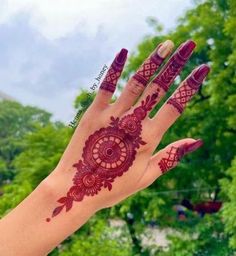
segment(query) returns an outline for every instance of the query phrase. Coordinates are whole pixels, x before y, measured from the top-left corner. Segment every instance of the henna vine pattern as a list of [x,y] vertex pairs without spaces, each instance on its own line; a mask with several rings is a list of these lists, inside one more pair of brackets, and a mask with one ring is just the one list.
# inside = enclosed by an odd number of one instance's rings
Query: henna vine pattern
[[[66,212],[72,208],[74,200],[75,202],[82,201],[85,196],[95,196],[103,188],[112,189],[112,184],[117,177],[122,176],[124,172],[128,171],[129,167],[132,165],[139,147],[146,144],[141,137],[142,125],[141,123],[156,102],[158,95],[157,93],[147,96],[145,100],[142,101],[140,106],[134,109],[132,113],[121,118],[117,118],[111,117],[111,121],[109,126],[98,130],[88,137],[83,148],[82,159],[72,166],[76,169],[76,173],[73,179],[73,185],[67,193],[67,195],[61,198],[57,202],[61,204],[53,210],[52,217],[56,216],[65,208]],[[46,221],[50,221],[49,217]]]
[[169,87],[173,83],[174,79],[178,76],[184,66],[190,57],[195,47],[196,46],[194,42],[190,40],[188,40],[178,48],[167,63],[162,69],[158,75],[153,81],[153,83],[155,83],[159,85],[164,91],[168,91]]

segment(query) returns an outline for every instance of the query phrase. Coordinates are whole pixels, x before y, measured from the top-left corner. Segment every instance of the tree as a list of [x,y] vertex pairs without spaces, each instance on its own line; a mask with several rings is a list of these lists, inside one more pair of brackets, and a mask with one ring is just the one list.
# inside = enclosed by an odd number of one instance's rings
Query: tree
[[116,227],[109,226],[103,214],[94,217],[84,226],[80,230],[80,231],[71,236],[71,237],[67,243],[63,243],[60,247],[49,255],[54,256],[58,255],[63,256],[78,256],[83,255],[98,256],[106,256],[109,254],[113,256],[128,256],[132,255],[132,243],[126,226]]
[[[206,144],[203,148],[185,158],[177,168],[163,176],[149,188],[135,195],[118,205],[110,209],[102,211],[98,216],[89,222],[71,238],[64,242],[52,255],[76,255],[80,249],[82,254],[89,255],[106,255],[105,250],[109,251],[111,246],[113,255],[120,255],[117,249],[120,245],[116,239],[108,242],[107,237],[111,235],[112,230],[104,219],[115,218],[120,218],[124,220],[128,229],[123,234],[126,239],[124,255],[151,255],[151,250],[147,251],[143,250],[140,237],[150,221],[154,221],[161,227],[172,227],[181,232],[181,236],[174,236],[170,238],[171,243],[168,253],[156,248],[156,255],[188,255],[193,256],[198,255],[218,256],[233,255],[236,247],[236,221],[235,208],[236,190],[235,161],[236,143],[236,117],[235,113],[236,101],[235,71],[236,57],[236,40],[234,33],[236,22],[236,4],[234,0],[208,0],[204,1],[196,1],[196,8],[188,11],[179,21],[176,29],[164,34],[160,26],[153,17],[149,22],[154,28],[155,35],[145,37],[129,59],[123,78],[127,79],[155,47],[160,42],[168,38],[172,39],[177,45],[188,38],[192,38],[197,42],[198,46],[189,63],[181,74],[181,78],[185,77],[195,66],[206,62],[211,65],[212,71],[206,82],[182,116],[163,138],[160,148],[173,141],[185,137],[202,138]],[[0,200],[0,214],[4,214],[24,198],[55,166],[73,131],[61,124],[46,121],[43,125],[24,126],[29,122],[24,122],[14,130],[13,134],[17,133],[17,129],[23,132],[21,139],[17,140],[20,144],[19,154],[8,162],[8,154],[0,154],[0,172],[10,165],[15,171],[12,183],[4,186],[4,196]],[[184,198],[190,199],[193,203],[203,200],[212,200],[212,194],[220,188],[221,192],[219,199],[223,201],[223,209],[220,213],[202,218],[196,217],[193,213],[186,222],[178,222],[172,204],[178,203]],[[91,103],[93,96],[89,96],[86,92],[82,92],[76,99],[75,106],[79,112],[78,121]],[[8,116],[15,111],[20,115],[15,109],[1,108],[0,116]],[[8,127],[0,122],[0,130]],[[7,139],[13,136],[5,131]],[[10,146],[14,149],[15,144],[11,142]],[[184,193],[180,190],[191,189]],[[152,114],[158,112],[158,106]],[[88,248],[93,250],[88,253]]]
[[4,215],[24,199],[56,166],[67,144],[72,132],[72,130],[59,123],[52,123],[40,128],[32,133],[27,134],[22,140],[22,152],[16,157],[12,163],[13,167],[17,172],[12,182],[3,186],[3,190],[4,196],[1,197],[0,204],[0,216]]
[[[236,7],[235,1],[208,0],[206,1],[197,1],[197,5],[194,9],[187,11],[174,30],[166,34],[161,33],[159,23],[157,26],[156,35],[146,37],[138,46],[136,52],[131,55],[124,76],[126,78],[137,69],[142,62],[156,46],[160,42],[168,38],[172,39],[177,45],[189,38],[195,39],[198,46],[187,66],[181,74],[181,78],[185,77],[195,66],[201,63],[210,63],[212,71],[204,86],[200,89],[199,93],[193,100],[183,115],[164,137],[161,147],[177,139],[186,137],[201,138],[205,141],[205,146],[197,152],[185,158],[178,167],[161,178],[145,192],[150,195],[149,200],[142,197],[140,192],[139,199],[134,197],[115,208],[121,215],[125,209],[126,213],[131,211],[135,213],[137,223],[141,223],[143,216],[148,220],[156,218],[161,225],[176,226],[173,216],[173,198],[180,202],[185,196],[193,201],[206,200],[211,200],[211,194],[221,186],[220,181],[226,174],[226,169],[230,168],[231,162],[235,155],[236,149],[236,130],[235,101],[236,103],[235,68],[236,56],[235,52],[236,40],[234,35]],[[186,229],[190,235],[193,227],[203,234],[215,232],[220,235],[223,229],[223,223],[219,221],[220,228],[209,227],[207,219],[201,219],[194,225],[182,225],[181,229]],[[229,216],[235,205],[235,188],[231,178],[223,184],[231,187],[232,193],[227,197],[221,193],[221,200],[229,200],[224,211],[224,216]],[[169,193],[154,195],[163,190],[178,190],[185,188],[203,188],[209,189],[209,193],[205,192],[180,194],[173,196]],[[200,242],[207,244],[213,242],[205,236],[200,235],[198,241],[190,244],[194,250],[186,255],[194,255],[194,251],[202,250]],[[235,215],[229,219],[224,217],[227,229],[234,239],[236,232],[232,223],[235,219]],[[208,253],[208,255],[226,255],[220,252],[216,254],[216,250]],[[224,246],[228,246],[227,232],[224,237]],[[172,255],[182,255],[182,247]],[[217,220],[213,215],[211,223]],[[174,241],[181,243],[181,237]],[[200,227],[205,224],[205,231]],[[145,208],[147,215],[143,214]],[[153,114],[158,111],[157,107]],[[235,243],[231,241],[231,245]]]
[[230,236],[230,246],[235,249],[236,249],[236,212],[235,213],[236,205],[236,158],[232,161],[232,165],[227,171],[228,177],[224,179],[222,179],[221,183],[222,189],[224,193],[227,197],[227,200],[224,205],[222,214],[225,225],[225,230]]
[[23,145],[22,140],[25,135],[33,132],[49,123],[51,115],[45,111],[34,107],[28,106],[24,106],[19,103],[12,101],[2,100],[4,101],[0,101],[0,139],[0,185],[6,181],[12,180],[15,174],[16,170],[12,165],[12,163],[16,156],[22,152]]

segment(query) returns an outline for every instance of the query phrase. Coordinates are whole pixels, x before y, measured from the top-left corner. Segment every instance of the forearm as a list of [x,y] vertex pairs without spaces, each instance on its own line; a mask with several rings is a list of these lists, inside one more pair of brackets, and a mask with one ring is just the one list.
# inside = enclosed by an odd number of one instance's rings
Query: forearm
[[6,216],[0,221],[0,255],[11,256],[24,256],[33,255],[37,256],[46,255],[61,242],[85,223],[95,212],[89,199],[77,204],[76,208],[72,211],[67,212],[48,222],[46,220],[50,215],[55,205],[55,203],[62,192],[59,187],[60,181],[57,182],[54,176],[53,180],[50,176],[42,182],[28,197]]

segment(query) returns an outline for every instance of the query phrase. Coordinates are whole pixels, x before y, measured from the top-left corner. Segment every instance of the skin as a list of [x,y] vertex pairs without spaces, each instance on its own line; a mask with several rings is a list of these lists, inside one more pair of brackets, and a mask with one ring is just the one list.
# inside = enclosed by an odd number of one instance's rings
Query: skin
[[[74,133],[60,161],[54,171],[17,207],[1,220],[0,225],[0,255],[45,255],[67,237],[80,227],[94,214],[101,209],[113,206],[136,192],[145,188],[154,182],[159,176],[177,165],[180,160],[184,155],[197,149],[202,145],[202,141],[189,138],[174,142],[152,156],[162,137],[168,129],[177,119],[185,108],[187,103],[196,92],[209,72],[209,67],[203,65],[197,68],[183,81],[170,98],[160,109],[156,115],[151,119],[148,115],[152,109],[162,98],[191,55],[196,43],[187,41],[180,46],[161,70],[159,74],[151,79],[160,66],[173,50],[173,43],[168,40],[157,46],[155,51],[151,54],[133,77],[131,77],[120,96],[114,103],[109,104],[126,59],[126,50],[122,50],[116,57],[113,63],[118,59],[122,65],[111,66],[104,81],[101,86],[94,101],[86,112]],[[125,125],[134,117],[140,108],[144,108],[145,115],[137,117],[140,126],[138,130],[139,141],[138,146],[131,149],[132,161],[127,161],[127,167],[118,175],[121,170],[117,167],[113,179],[108,186],[103,185],[96,193],[84,195],[81,200],[75,200],[78,195],[74,192],[70,194],[73,198],[73,207],[63,207],[55,213],[55,209],[64,204],[62,198],[68,198],[68,194],[74,185],[78,185],[75,181],[82,172],[81,161],[87,168],[92,164],[86,160],[91,153],[88,149],[90,144],[94,145],[92,139],[102,129],[115,133],[123,134],[121,138],[126,143],[128,132],[124,133],[121,123],[123,119]],[[119,129],[114,128],[114,120],[119,120]],[[99,165],[93,169],[94,174],[100,172]],[[173,160],[169,157],[174,147]],[[22,235],[14,239],[18,233]],[[116,74],[110,80],[111,74]],[[81,187],[79,189],[84,192]]]

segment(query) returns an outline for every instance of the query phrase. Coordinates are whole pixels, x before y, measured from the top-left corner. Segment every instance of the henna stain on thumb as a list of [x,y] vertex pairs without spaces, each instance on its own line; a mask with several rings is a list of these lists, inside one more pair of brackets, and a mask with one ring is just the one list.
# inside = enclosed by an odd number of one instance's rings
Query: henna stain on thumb
[[166,156],[162,158],[158,164],[163,174],[173,168],[177,166],[177,165],[180,161],[185,155],[194,151],[201,147],[203,144],[203,142],[200,138],[192,143],[186,143],[181,145],[177,147],[176,146],[172,146],[166,151],[165,155]]
[[203,144],[203,140],[199,139],[194,142],[189,144],[185,144],[179,147],[179,151],[180,161],[181,159],[181,158],[187,154],[192,152],[196,150],[201,147],[204,143]]

